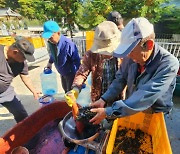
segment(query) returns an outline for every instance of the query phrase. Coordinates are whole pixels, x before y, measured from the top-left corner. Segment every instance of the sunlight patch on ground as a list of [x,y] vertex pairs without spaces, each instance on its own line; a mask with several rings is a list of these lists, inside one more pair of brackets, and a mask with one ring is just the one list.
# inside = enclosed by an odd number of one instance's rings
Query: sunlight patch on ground
[[0,120],[10,120],[15,118],[13,116],[3,117],[0,116]]
[[0,115],[3,114],[8,114],[9,112],[5,107],[1,107],[0,105]]

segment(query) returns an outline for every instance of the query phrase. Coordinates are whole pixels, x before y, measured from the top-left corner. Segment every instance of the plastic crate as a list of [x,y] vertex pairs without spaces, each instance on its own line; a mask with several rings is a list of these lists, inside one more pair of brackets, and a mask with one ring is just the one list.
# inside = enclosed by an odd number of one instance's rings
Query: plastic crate
[[40,37],[42,45],[42,47],[46,47],[46,44],[44,38]]
[[45,46],[44,40],[40,37],[28,37],[27,39],[33,44],[35,49],[40,48]]
[[0,44],[3,45],[8,45],[8,46],[12,45],[15,41],[13,37],[7,37],[9,36],[5,37],[1,37],[0,40]]
[[164,119],[164,117],[163,113],[161,113],[149,114],[140,112],[134,115],[122,118],[119,118],[114,121],[113,125],[108,142],[107,146],[106,151],[107,154],[112,154],[114,146],[116,135],[117,131],[119,126],[134,129],[139,129],[144,132],[149,134],[152,138],[153,154],[172,154],[172,152],[168,136]]
[[86,31],[86,51],[90,50],[93,44],[94,38],[94,31]]

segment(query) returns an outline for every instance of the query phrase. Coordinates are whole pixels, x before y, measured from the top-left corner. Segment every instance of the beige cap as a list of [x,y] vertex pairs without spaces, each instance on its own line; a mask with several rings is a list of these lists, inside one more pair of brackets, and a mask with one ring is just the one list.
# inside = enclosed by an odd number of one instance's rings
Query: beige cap
[[94,53],[98,53],[108,55],[112,55],[113,52],[117,47],[120,43],[121,33],[118,29],[117,25],[114,23],[110,21],[104,21],[97,26],[95,30],[94,42],[92,47],[91,50]]

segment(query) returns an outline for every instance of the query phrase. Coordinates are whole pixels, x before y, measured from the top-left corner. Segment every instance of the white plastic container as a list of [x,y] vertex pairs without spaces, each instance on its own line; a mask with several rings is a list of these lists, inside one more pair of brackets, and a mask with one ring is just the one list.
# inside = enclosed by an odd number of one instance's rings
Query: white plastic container
[[40,75],[42,90],[43,94],[46,95],[51,95],[51,96],[56,94],[58,89],[57,82],[56,73],[51,70],[52,69],[46,68],[44,70]]
[[86,81],[86,85],[85,88],[82,89],[77,99],[77,103],[81,105],[83,108],[83,106],[87,106],[92,102],[91,97],[91,83],[92,85],[91,80],[91,73],[90,73]]

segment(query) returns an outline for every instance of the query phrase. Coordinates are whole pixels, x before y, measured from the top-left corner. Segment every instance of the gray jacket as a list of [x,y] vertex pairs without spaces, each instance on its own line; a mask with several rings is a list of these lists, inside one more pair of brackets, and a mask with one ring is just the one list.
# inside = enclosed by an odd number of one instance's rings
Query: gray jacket
[[117,71],[116,78],[112,83],[107,91],[100,97],[107,102],[112,102],[115,97],[119,95],[125,86],[126,85],[128,86],[127,93],[127,100],[120,100],[113,103],[111,107],[106,107],[106,113],[110,118],[114,118],[126,116],[134,114],[138,112],[143,111],[150,108],[155,112],[167,112],[171,109],[173,105],[172,98],[176,82],[176,77],[179,67],[179,63],[177,59],[165,49],[156,44],[155,46],[153,54],[146,64],[145,67],[145,71],[141,75],[137,77],[137,73],[138,65],[131,60],[127,57],[124,59],[119,70]]

